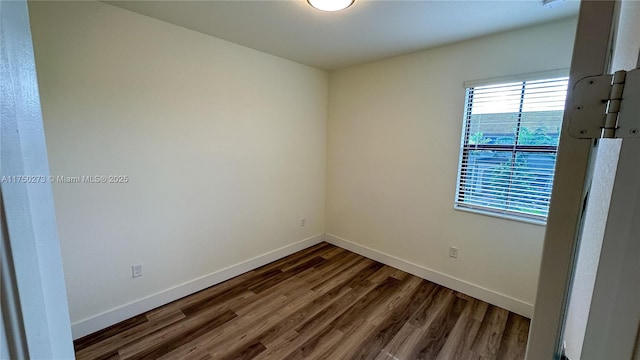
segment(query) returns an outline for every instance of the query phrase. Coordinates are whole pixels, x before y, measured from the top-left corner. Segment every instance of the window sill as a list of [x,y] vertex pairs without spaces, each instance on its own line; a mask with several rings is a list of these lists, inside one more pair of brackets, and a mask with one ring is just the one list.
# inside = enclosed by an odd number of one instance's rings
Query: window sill
[[508,220],[526,223],[541,226],[546,226],[546,220],[530,219],[532,218],[521,217],[514,215],[505,214],[479,209],[466,207],[458,205],[454,205],[454,210],[477,214],[487,216]]

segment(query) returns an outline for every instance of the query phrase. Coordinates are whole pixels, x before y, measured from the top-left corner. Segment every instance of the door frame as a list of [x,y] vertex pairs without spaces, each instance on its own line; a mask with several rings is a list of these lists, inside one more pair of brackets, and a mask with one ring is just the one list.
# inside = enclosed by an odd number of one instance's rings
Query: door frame
[[[621,142],[619,156],[604,229],[604,233],[582,351],[582,360],[594,360],[606,358],[617,359],[631,359],[640,330],[640,257],[640,242],[638,238],[640,231],[640,138],[627,137],[614,140]],[[615,39],[611,71],[640,69],[640,5],[637,1],[622,1],[618,3],[617,33]],[[634,83],[634,87],[626,86],[618,120],[623,128],[637,127],[640,110],[640,70],[636,70],[626,75],[626,83]],[[636,356],[640,358],[640,349],[636,348]],[[635,120],[635,125],[624,124]]]
[[0,357],[8,356],[14,359],[75,359],[72,340],[66,291],[53,200],[48,163],[27,4],[26,0],[0,1],[0,83],[2,92],[0,98],[0,163],[0,173],[2,177],[0,202],[3,209],[0,213],[0,240],[2,244],[2,327],[0,345],[8,347],[0,352]]
[[544,242],[538,288],[527,348],[526,358],[531,360],[550,359],[557,359],[561,357],[560,344],[578,239],[580,234],[582,217],[590,183],[590,159],[596,141],[588,139],[578,139],[571,136],[569,130],[570,116],[573,105],[573,88],[579,80],[588,76],[601,75],[608,72],[615,29],[616,2],[612,0],[606,1],[585,1],[581,3],[570,73],[569,86],[557,158],[556,169],[548,219]]

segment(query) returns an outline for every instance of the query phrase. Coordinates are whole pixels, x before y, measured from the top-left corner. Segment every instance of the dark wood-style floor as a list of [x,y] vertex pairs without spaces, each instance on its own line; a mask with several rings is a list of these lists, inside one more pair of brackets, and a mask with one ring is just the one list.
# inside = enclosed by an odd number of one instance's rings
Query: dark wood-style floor
[[278,360],[301,359],[364,359],[395,360],[432,359],[523,359],[530,322],[526,318],[326,243],[322,243],[285,258],[75,341],[77,359],[273,359]]

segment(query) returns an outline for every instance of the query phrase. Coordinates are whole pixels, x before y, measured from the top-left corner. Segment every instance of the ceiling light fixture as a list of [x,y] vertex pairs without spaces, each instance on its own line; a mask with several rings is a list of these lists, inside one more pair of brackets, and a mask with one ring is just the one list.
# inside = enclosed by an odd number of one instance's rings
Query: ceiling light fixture
[[337,11],[345,9],[351,6],[354,2],[354,0],[306,0],[310,5],[315,8],[324,11]]

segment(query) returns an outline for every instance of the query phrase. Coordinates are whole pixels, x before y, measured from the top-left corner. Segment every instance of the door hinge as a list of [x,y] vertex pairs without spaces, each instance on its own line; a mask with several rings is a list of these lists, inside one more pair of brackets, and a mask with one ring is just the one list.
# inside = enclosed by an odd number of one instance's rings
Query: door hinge
[[640,68],[630,71],[618,71],[614,74],[587,77],[578,81],[574,87],[573,96],[573,107],[570,114],[569,132],[572,137],[583,139],[608,138],[640,138]]

